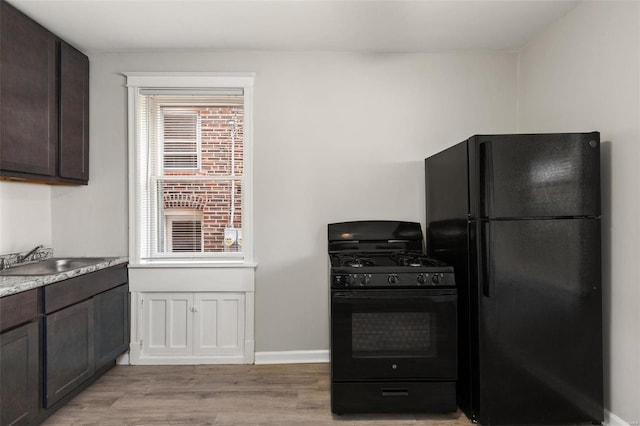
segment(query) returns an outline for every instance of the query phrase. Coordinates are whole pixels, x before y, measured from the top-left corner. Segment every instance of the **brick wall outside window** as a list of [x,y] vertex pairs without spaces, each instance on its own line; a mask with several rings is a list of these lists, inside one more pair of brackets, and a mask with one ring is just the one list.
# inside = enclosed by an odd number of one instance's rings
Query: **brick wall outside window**
[[[165,170],[165,176],[231,176],[232,128],[231,120],[235,120],[235,170],[236,180],[235,189],[232,194],[232,185],[230,180],[201,182],[165,182],[163,192],[164,206],[165,210],[176,208],[201,210],[203,214],[202,229],[205,252],[218,252],[225,251],[224,240],[224,229],[230,227],[241,228],[242,220],[242,210],[241,201],[242,197],[241,178],[243,170],[243,110],[241,106],[227,106],[223,107],[209,107],[195,108],[199,112],[201,120],[201,170]],[[235,206],[233,223],[230,222],[231,197],[234,197]]]

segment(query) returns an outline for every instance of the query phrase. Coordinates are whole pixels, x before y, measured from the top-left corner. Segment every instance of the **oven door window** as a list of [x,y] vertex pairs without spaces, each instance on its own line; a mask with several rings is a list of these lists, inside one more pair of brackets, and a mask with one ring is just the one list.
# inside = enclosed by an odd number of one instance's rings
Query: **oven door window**
[[352,323],[352,357],[359,358],[419,357],[432,358],[437,355],[436,314],[428,312],[353,312],[351,317]]
[[421,291],[403,290],[371,290],[348,292],[336,292],[332,295],[331,340],[332,371],[334,379],[360,379],[411,378],[455,379],[457,354],[456,299],[455,290],[430,290]]

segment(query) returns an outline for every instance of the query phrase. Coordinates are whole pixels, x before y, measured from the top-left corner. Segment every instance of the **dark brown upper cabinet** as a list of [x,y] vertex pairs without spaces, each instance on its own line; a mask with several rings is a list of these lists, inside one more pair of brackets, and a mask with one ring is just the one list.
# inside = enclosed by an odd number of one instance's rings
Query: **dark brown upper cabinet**
[[66,43],[61,41],[60,46],[60,107],[59,176],[63,178],[76,179],[83,181],[88,181],[89,175],[89,61],[86,56]]
[[89,138],[88,127],[89,62],[86,56],[4,1],[0,1],[0,178],[22,180],[55,184],[87,184],[89,176],[88,161]]
[[57,41],[54,35],[3,1],[0,12],[0,44],[1,116],[0,120],[1,144],[0,158],[2,171],[56,177],[58,130],[57,99],[58,95],[57,66]]

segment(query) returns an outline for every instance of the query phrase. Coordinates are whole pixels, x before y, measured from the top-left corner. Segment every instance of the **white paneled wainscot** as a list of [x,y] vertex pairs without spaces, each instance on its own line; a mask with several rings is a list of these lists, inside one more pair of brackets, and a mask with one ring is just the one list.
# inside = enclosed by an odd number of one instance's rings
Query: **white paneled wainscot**
[[131,266],[129,272],[132,300],[130,364],[191,364],[254,363],[254,267],[244,266],[204,267],[175,265],[160,267]]

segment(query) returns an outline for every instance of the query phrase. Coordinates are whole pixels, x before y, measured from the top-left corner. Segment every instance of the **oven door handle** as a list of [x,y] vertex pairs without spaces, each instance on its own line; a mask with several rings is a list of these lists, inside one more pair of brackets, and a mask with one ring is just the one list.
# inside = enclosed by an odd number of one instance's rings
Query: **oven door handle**
[[422,291],[402,291],[398,292],[394,291],[374,292],[337,292],[333,294],[333,301],[338,303],[342,301],[346,302],[376,300],[387,300],[434,301],[442,302],[455,301],[457,297],[456,290],[447,289],[445,290],[433,290],[428,292]]

